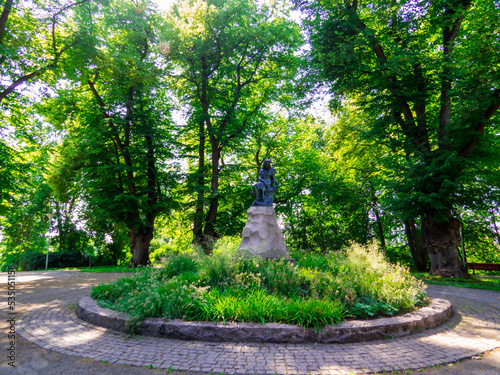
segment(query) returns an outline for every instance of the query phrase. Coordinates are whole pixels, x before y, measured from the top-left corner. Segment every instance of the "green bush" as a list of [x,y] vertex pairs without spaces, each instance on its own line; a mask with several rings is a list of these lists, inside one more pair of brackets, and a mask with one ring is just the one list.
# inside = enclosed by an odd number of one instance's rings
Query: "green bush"
[[95,299],[110,300],[114,300],[120,297],[121,293],[121,288],[115,284],[101,284],[94,287],[91,292],[91,297]]
[[[5,267],[2,268],[6,269],[8,265],[13,265],[17,268],[23,271],[41,270],[45,269],[46,261],[46,253],[31,251],[10,254],[4,262]],[[89,263],[88,256],[79,252],[49,252],[48,268],[86,267]]]
[[193,272],[197,270],[197,265],[193,256],[188,253],[185,253],[177,255],[172,255],[165,258],[163,268],[164,278],[171,278],[175,276],[180,275],[186,272]]
[[288,296],[294,296],[302,293],[304,284],[303,279],[300,278],[297,267],[293,266],[290,262],[284,259],[272,260],[265,262],[262,273],[264,278],[264,285],[270,293]]
[[373,245],[367,247],[353,245],[344,252],[330,253],[322,256],[307,254],[297,256],[297,266],[284,259],[270,260],[240,255],[230,245],[217,249],[211,257],[195,251],[167,256],[160,267],[143,267],[134,274],[110,284],[93,287],[92,296],[102,305],[131,315],[131,328],[147,317],[178,318],[189,320],[275,322],[296,324],[317,329],[327,324],[334,324],[346,318],[367,318],[411,310],[421,305],[426,297],[420,282],[410,275],[406,268],[388,263],[380,251]]
[[228,288],[234,278],[233,276],[237,267],[230,256],[224,253],[214,253],[214,255],[210,257],[206,257],[202,259],[199,275],[200,279],[200,284],[223,289]]

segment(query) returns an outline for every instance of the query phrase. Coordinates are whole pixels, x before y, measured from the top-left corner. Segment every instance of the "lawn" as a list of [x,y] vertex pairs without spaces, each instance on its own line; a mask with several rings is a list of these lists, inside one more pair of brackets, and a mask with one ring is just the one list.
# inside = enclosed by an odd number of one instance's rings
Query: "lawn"
[[428,284],[444,285],[451,286],[469,288],[478,289],[482,289],[496,291],[500,291],[500,276],[490,275],[480,275],[473,276],[469,279],[443,279],[442,277],[430,276],[426,273],[412,273],[416,278]]
[[136,271],[137,269],[132,268],[128,268],[128,266],[126,265],[121,265],[119,266],[97,266],[89,268],[82,268],[81,267],[80,272],[91,273],[104,273],[123,272],[128,272],[132,273]]

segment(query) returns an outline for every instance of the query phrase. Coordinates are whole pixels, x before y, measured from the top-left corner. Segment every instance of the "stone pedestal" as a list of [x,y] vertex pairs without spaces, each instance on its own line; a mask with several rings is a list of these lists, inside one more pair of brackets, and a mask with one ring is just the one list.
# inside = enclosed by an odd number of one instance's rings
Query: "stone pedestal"
[[240,245],[239,250],[255,255],[258,255],[264,258],[288,258],[288,251],[280,228],[277,222],[275,210],[272,206],[251,206],[247,213],[248,219],[245,227],[242,233],[242,241]]

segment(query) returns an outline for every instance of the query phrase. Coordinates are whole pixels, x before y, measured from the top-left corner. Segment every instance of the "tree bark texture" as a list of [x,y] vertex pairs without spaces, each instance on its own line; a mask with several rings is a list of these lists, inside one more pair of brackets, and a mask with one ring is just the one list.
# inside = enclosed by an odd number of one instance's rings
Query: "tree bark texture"
[[3,7],[3,10],[0,17],[0,45],[2,45],[3,35],[9,15],[12,8],[13,2],[13,0],[6,0]]
[[196,194],[196,207],[193,222],[193,244],[201,244],[203,236],[203,220],[204,212],[205,190],[205,121],[203,118],[199,123],[199,127],[198,164]]
[[425,251],[424,252],[420,243],[420,238],[415,223],[414,219],[404,221],[405,230],[410,251],[417,272],[428,272],[427,257]]
[[204,250],[208,255],[211,254],[212,248],[219,236],[216,230],[216,224],[219,202],[218,190],[219,184],[219,167],[221,150],[215,137],[211,135],[212,155],[212,164],[211,187],[211,192],[209,200],[208,209],[204,230],[202,246]]
[[132,255],[131,259],[129,261],[129,267],[135,267],[140,265],[145,266],[150,263],[149,258],[149,250],[150,244],[153,238],[153,227],[149,227],[142,230],[137,230],[129,227],[129,234],[128,232],[130,248]]
[[429,274],[435,276],[440,276],[446,278],[454,277],[455,278],[469,278],[468,271],[460,260],[458,253],[461,238],[460,235],[460,221],[450,214],[447,222],[436,220],[433,214],[428,213],[423,217],[422,224],[421,245],[429,254],[431,262],[431,268]]

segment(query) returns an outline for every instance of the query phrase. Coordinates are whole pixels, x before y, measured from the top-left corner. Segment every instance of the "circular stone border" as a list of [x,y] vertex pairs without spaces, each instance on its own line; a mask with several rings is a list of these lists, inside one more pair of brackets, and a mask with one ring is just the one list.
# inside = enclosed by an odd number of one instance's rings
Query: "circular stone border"
[[[165,321],[158,318],[151,318],[144,321],[134,333],[161,338],[222,342],[296,343],[312,342],[317,343],[348,343],[368,341],[405,336],[438,326],[451,318],[454,313],[451,303],[443,299],[432,299],[429,305],[412,312],[399,316],[369,320],[359,320],[343,321],[337,325],[328,325],[321,330],[315,330],[288,324],[272,323],[261,324],[257,323],[234,323],[196,322],[180,320]],[[75,313],[79,318],[95,325],[121,332],[130,333],[127,323],[128,315],[100,307],[95,300],[90,297],[84,297],[79,302]]]

